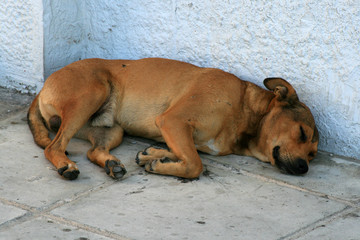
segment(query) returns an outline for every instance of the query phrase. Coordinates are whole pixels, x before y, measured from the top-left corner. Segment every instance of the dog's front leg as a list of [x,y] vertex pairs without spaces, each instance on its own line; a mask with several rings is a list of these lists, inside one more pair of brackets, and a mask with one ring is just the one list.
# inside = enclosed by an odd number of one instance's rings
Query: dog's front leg
[[171,152],[163,149],[158,149],[151,148],[139,153],[137,156],[137,164],[145,166],[146,171],[159,174],[176,176],[186,178],[195,178],[199,176],[203,168],[201,161],[196,149],[192,135],[193,130],[191,126],[171,114],[167,113],[157,118],[156,123],[160,130],[167,145],[171,150]]

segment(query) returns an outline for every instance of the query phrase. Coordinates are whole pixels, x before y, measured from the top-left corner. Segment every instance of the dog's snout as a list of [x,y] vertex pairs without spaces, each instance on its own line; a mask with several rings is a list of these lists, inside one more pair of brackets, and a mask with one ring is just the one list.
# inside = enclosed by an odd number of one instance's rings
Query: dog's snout
[[296,158],[292,160],[284,158],[281,158],[280,153],[280,148],[281,147],[277,146],[273,148],[272,154],[275,161],[275,165],[280,169],[285,172],[292,174],[299,175],[307,173],[309,168],[308,166],[308,162],[304,159],[300,158]]
[[304,174],[308,172],[308,162],[307,164],[306,160],[300,158],[296,160],[297,169],[296,167],[295,172],[297,174]]
[[276,146],[275,148],[274,146],[272,153],[273,157],[275,160],[276,163],[278,161],[280,156],[278,155],[280,155],[279,150],[280,150],[280,146]]

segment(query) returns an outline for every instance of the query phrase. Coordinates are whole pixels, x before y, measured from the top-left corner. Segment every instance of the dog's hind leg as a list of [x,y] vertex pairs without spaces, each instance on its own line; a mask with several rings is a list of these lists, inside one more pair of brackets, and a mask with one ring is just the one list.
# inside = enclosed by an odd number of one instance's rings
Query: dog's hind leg
[[126,174],[126,170],[124,166],[119,159],[109,153],[110,150],[116,147],[122,143],[124,131],[118,124],[115,124],[111,127],[97,127],[87,126],[80,130],[79,133],[82,138],[86,138],[92,143],[92,147],[87,153],[89,160],[94,163],[105,169],[106,173],[110,176],[116,179],[120,179]]
[[46,157],[57,169],[59,174],[67,179],[71,180],[76,179],[80,172],[79,171],[77,165],[66,156],[65,151],[68,144],[70,140],[77,131],[84,125],[87,120],[86,117],[81,117],[81,115],[74,115],[80,117],[66,117],[71,115],[66,114],[60,119],[63,119],[60,127],[55,137],[50,144],[46,147],[44,152]]
[[76,179],[79,173],[78,166],[66,156],[65,151],[70,139],[88,122],[91,117],[101,106],[105,101],[107,97],[107,92],[105,86],[99,84],[94,87],[92,91],[88,91],[84,88],[79,88],[77,94],[82,98],[76,98],[64,97],[62,98],[51,91],[45,95],[46,96],[52,95],[57,101],[50,102],[45,96],[45,100],[42,103],[43,109],[49,116],[49,112],[55,112],[53,111],[45,111],[48,109],[55,109],[59,116],[53,116],[46,118],[47,120],[55,117],[60,124],[59,128],[55,137],[45,149],[45,156],[57,169],[59,174],[66,178],[71,180]]
[[[140,152],[137,156],[137,161],[139,165],[144,165],[146,170],[146,171],[159,174],[170,175],[186,178],[195,178],[199,176],[203,168],[200,158],[195,147],[192,132],[192,127],[182,120],[176,114],[172,115],[170,111],[160,116],[156,119],[156,123],[160,130],[167,145],[171,150],[171,152],[159,149],[149,149],[143,152]],[[153,154],[147,154],[151,152]]]

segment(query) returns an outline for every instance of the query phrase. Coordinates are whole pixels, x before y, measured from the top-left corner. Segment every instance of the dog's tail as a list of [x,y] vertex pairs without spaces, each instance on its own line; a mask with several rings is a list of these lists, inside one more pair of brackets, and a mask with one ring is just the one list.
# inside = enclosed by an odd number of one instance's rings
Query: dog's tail
[[31,105],[29,109],[27,117],[28,121],[28,124],[33,135],[34,140],[37,145],[44,149],[51,143],[51,139],[49,137],[49,131],[45,125],[45,121],[42,116],[39,107],[39,95],[37,95]]

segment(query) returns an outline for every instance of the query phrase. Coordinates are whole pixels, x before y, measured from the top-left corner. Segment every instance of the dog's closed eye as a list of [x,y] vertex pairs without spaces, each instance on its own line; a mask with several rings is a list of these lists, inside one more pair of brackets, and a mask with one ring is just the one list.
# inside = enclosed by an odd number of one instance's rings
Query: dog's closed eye
[[304,130],[302,126],[300,126],[300,142],[306,142],[307,140],[307,135],[306,135]]

